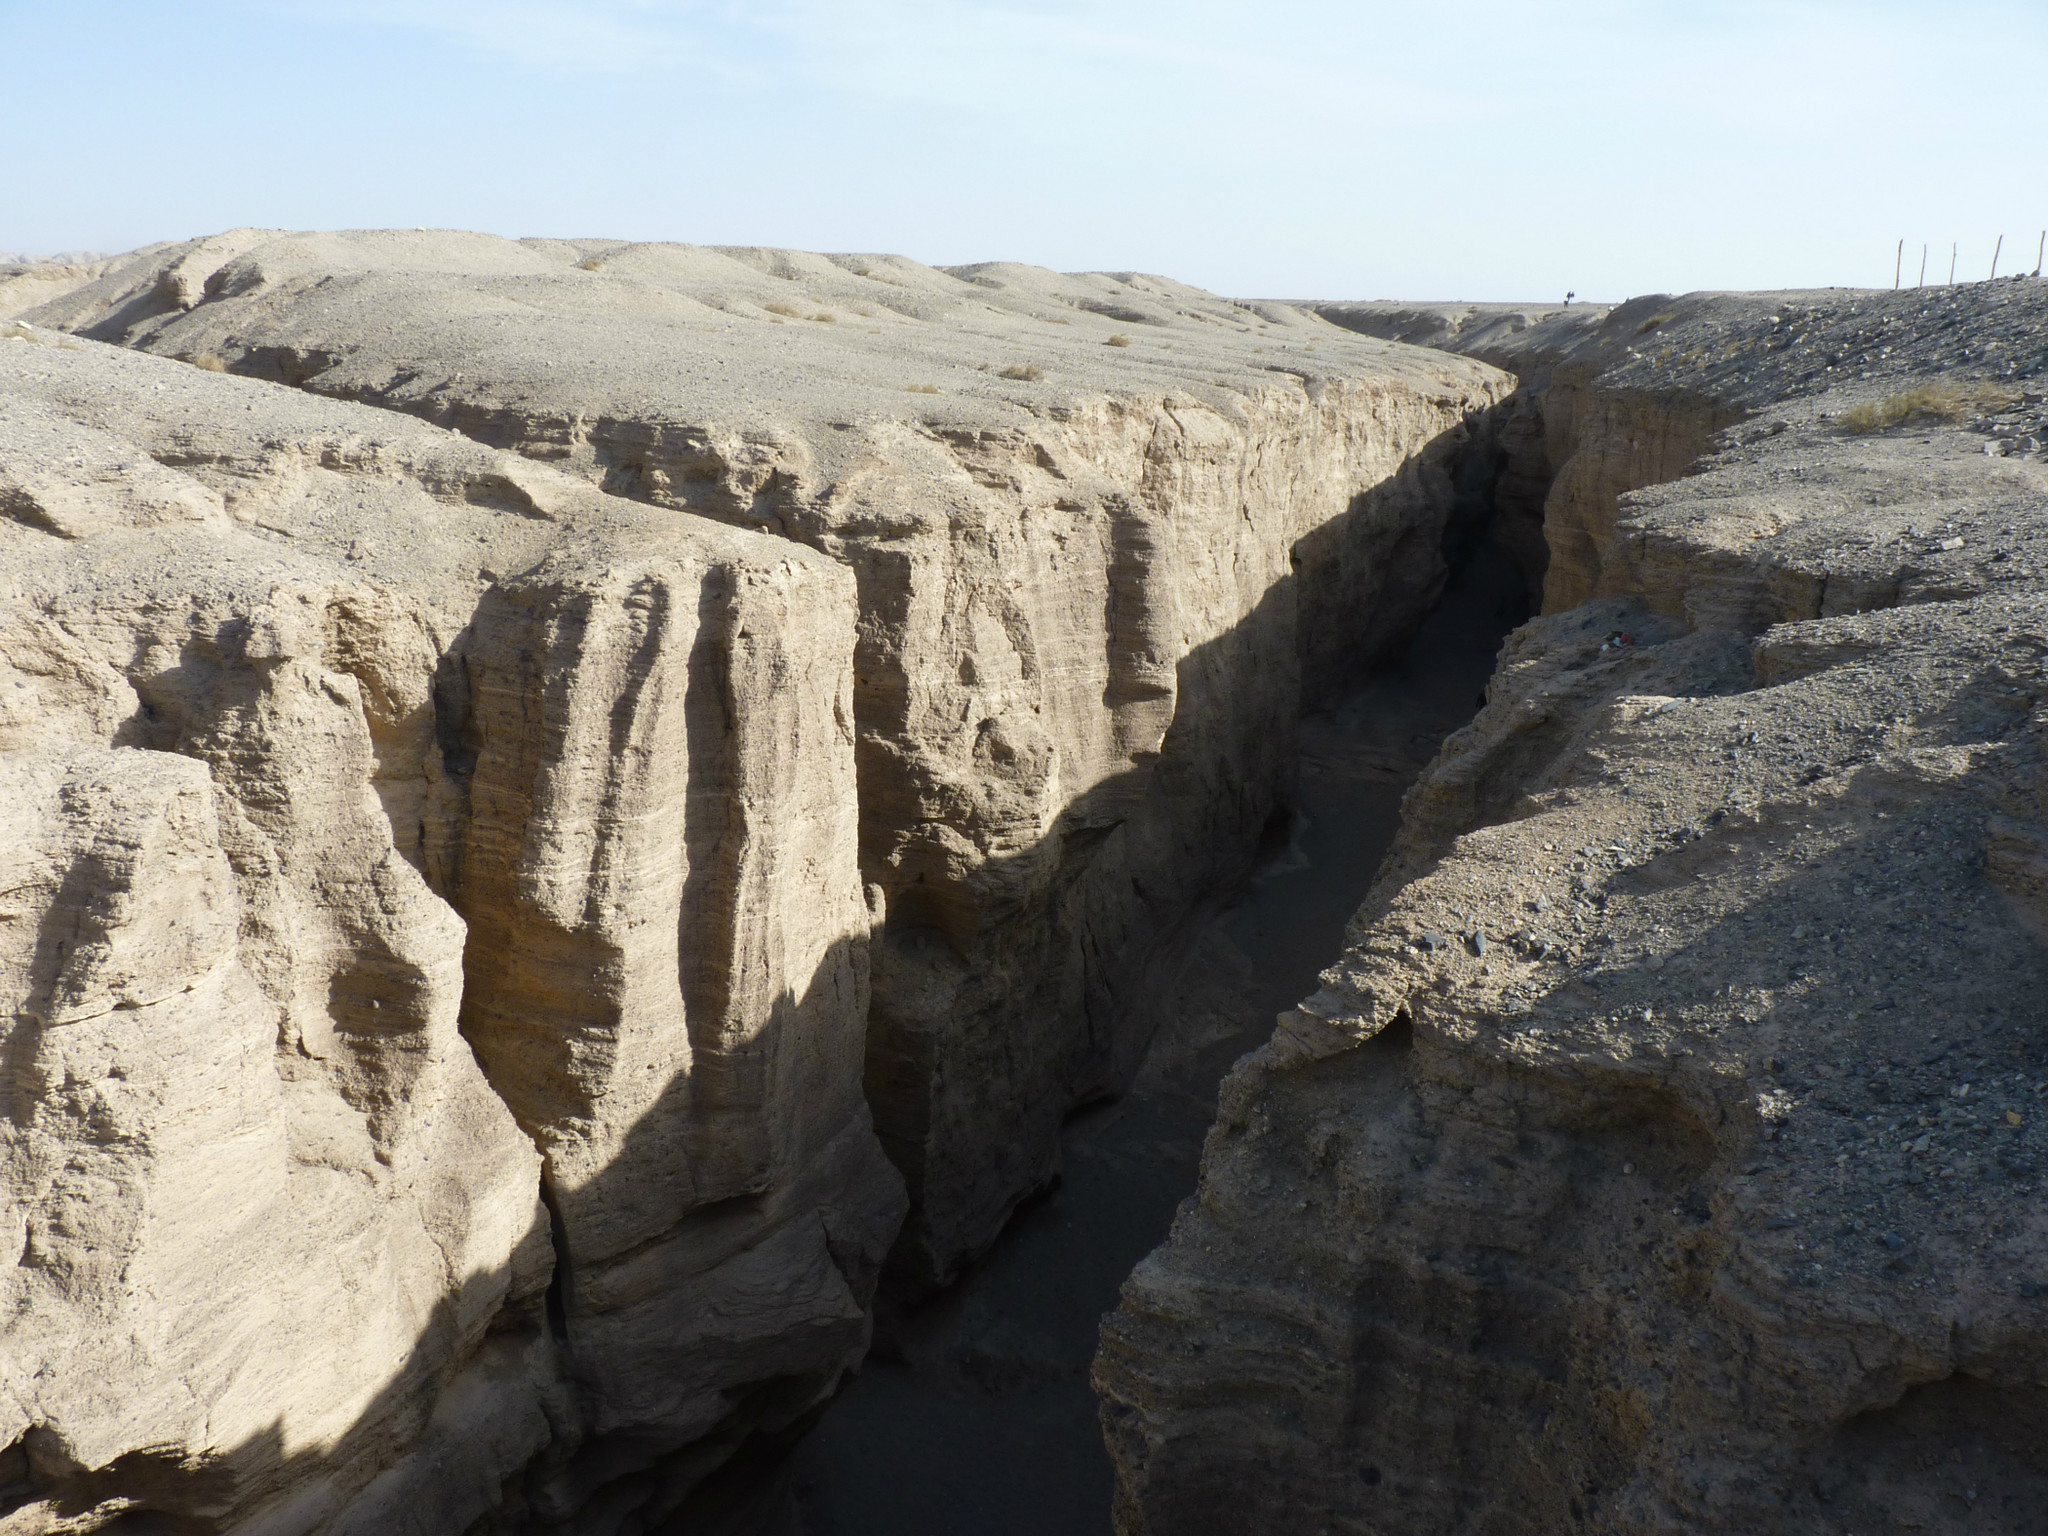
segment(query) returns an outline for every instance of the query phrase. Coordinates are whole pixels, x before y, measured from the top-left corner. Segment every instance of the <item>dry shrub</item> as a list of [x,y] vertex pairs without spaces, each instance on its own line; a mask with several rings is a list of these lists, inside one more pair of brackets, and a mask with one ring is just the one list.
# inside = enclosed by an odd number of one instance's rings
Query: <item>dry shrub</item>
[[584,259],[576,264],[578,269],[589,272],[596,272],[603,269],[604,263],[601,258],[594,256]]
[[1983,382],[1962,384],[1943,382],[1923,385],[1844,411],[1836,422],[1839,430],[1846,434],[1866,434],[1888,430],[1915,419],[1955,422],[1976,409],[1994,408],[2011,403],[2017,396],[2016,391]]
[[1044,378],[1041,370],[1031,365],[1010,365],[1000,370],[1000,377],[1013,380],[1036,381]]
[[1639,324],[1636,330],[1635,335],[1645,335],[1676,318],[1674,313],[1667,312],[1649,317]]
[[38,345],[43,344],[43,340],[27,327],[15,322],[0,323],[0,340],[17,339]]
[[779,302],[771,302],[761,307],[769,314],[793,318],[801,318],[801,311],[792,306]]
[[905,386],[905,392],[934,395],[939,394],[940,390],[937,386],[929,384],[914,384]]
[[220,373],[224,373],[229,371],[224,360],[216,354],[209,352],[192,356],[187,360],[194,366],[205,371]]
[[1130,338],[1126,335],[1119,333],[1111,336],[1106,340],[1105,345],[1118,348],[1128,347],[1132,344]]
[[836,323],[838,317],[834,314],[822,311],[810,316],[812,320],[819,322]]

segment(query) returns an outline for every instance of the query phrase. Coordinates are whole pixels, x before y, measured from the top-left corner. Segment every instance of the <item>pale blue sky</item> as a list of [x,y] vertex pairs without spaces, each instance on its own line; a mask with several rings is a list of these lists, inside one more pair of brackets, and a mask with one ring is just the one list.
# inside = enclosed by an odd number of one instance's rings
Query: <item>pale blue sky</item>
[[1698,288],[1890,283],[1894,241],[1934,244],[1930,276],[1946,276],[1950,240],[1961,242],[1961,276],[1983,277],[2002,231],[2006,271],[2032,267],[2048,203],[2048,5],[2039,0],[1656,2],[1649,0],[1271,1],[973,0],[231,0],[0,0],[0,250],[115,249],[234,227],[454,226],[500,232],[895,251],[940,264],[989,259],[1156,271],[1239,296],[1557,298],[1567,286],[1593,298]]

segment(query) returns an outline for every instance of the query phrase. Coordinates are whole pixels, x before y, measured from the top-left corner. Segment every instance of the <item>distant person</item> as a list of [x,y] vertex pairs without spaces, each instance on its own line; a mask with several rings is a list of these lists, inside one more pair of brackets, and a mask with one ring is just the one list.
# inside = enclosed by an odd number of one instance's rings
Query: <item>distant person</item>
[[1568,308],[1575,295],[1575,291],[1568,291],[1565,297],[1564,306]]

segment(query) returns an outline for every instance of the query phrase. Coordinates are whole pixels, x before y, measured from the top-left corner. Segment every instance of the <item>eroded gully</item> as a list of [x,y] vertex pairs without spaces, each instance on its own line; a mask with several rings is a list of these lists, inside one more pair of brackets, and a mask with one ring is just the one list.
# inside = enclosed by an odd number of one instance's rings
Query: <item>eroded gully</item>
[[755,1445],[702,1489],[673,1530],[777,1536],[1109,1536],[1111,1476],[1087,1376],[1099,1325],[1132,1267],[1164,1238],[1178,1203],[1193,1191],[1219,1083],[1233,1061],[1268,1037],[1275,1015],[1316,989],[1318,972],[1342,952],[1344,930],[1397,830],[1401,796],[1445,736],[1472,716],[1505,633],[1528,615],[1522,576],[1490,541],[1464,560],[1396,665],[1303,725],[1297,814],[1285,846],[1272,849],[1242,895],[1198,939],[1163,1028],[1131,1093],[1076,1115],[1065,1131],[1065,1175],[1056,1190],[1019,1212],[996,1247],[953,1288],[913,1312],[880,1308],[875,1348],[861,1372],[793,1445]]

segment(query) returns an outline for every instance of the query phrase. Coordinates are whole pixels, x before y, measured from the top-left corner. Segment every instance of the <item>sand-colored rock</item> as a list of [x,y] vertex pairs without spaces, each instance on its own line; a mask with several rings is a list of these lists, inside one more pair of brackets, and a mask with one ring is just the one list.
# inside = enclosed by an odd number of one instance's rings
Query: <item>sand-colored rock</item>
[[851,719],[858,743],[861,872],[878,929],[865,1081],[881,1134],[916,1203],[897,1261],[912,1278],[941,1281],[992,1239],[1018,1201],[1055,1175],[1061,1116],[1127,1082],[1155,1022],[1152,1011],[1194,905],[1242,876],[1264,827],[1284,809],[1300,705],[1404,635],[1441,585],[1448,461],[1508,381],[1483,365],[1362,339],[1290,306],[1244,306],[1139,274],[1065,276],[1001,263],[939,271],[900,258],[422,233],[272,234],[244,231],[137,257],[35,316],[73,331],[420,415],[655,506],[783,535],[850,568],[861,604]]
[[1,1215],[17,1253],[0,1356],[0,1530],[91,1530],[127,1510],[211,1530],[441,1533],[493,1518],[600,1532],[679,1498],[694,1474],[665,1460],[685,1444],[719,1444],[805,1409],[863,1352],[868,1298],[903,1204],[860,1097],[867,986],[852,784],[852,582],[838,566],[787,543],[621,503],[574,479],[416,421],[30,328],[0,342],[0,793],[12,870],[0,928],[8,1017]]
[[[2039,1440],[2048,1415],[2048,1058],[2041,849],[2048,848],[2048,457],[2038,456],[2048,297],[2037,282],[1944,293],[1664,297],[1570,318],[1446,315],[1439,337],[1563,381],[1549,509],[1573,548],[1552,567],[1551,611],[1510,638],[1483,710],[1410,794],[1402,837],[1353,926],[1353,946],[1226,1085],[1198,1195],[1127,1285],[1096,1362],[1125,1533],[2034,1530],[2048,1493]],[[1847,412],[1947,382],[1954,422],[1923,414],[1879,434],[1846,434]],[[1684,478],[1628,492],[1656,469]]]
[[50,260],[37,260],[0,254],[0,325],[16,315],[57,300],[71,292],[105,276],[116,265],[116,259],[73,256]]

